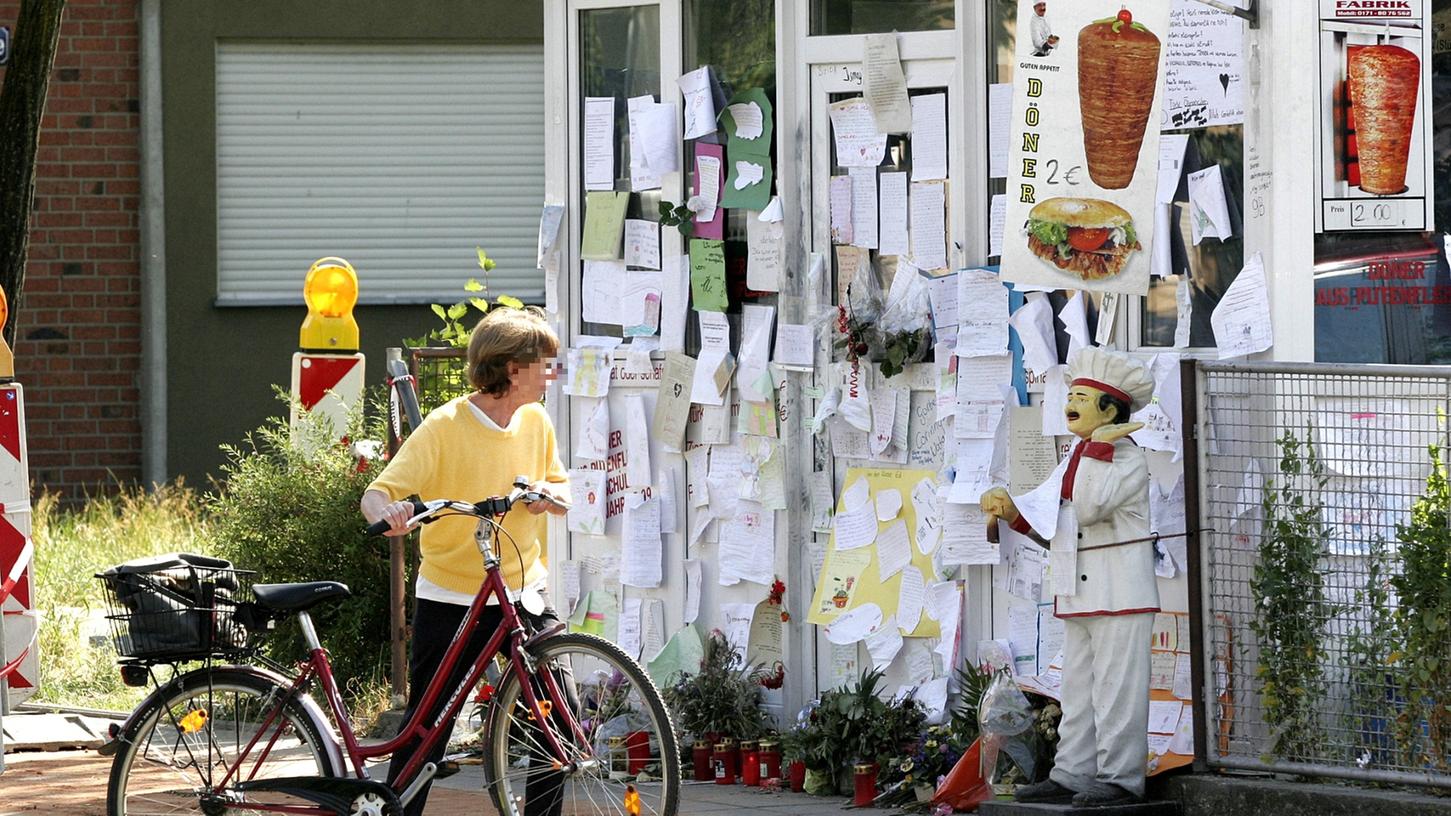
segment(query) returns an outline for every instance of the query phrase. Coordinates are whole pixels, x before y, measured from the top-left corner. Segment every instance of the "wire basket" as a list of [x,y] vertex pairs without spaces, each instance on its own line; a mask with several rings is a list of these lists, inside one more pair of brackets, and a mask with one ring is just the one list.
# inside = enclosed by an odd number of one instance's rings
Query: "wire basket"
[[104,586],[114,648],[120,657],[148,661],[173,661],[237,655],[249,650],[249,632],[242,622],[251,602],[252,571],[234,569],[230,561],[192,554],[173,554],[128,562],[111,568],[96,576]]

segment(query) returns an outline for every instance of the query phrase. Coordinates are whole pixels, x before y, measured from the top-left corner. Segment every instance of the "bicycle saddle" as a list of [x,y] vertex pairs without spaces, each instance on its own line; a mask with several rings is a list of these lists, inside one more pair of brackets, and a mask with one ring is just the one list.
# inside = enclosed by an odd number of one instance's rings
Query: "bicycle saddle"
[[257,584],[251,587],[257,604],[270,610],[286,612],[304,611],[323,601],[339,598],[348,597],[351,593],[347,585],[334,581],[281,584]]

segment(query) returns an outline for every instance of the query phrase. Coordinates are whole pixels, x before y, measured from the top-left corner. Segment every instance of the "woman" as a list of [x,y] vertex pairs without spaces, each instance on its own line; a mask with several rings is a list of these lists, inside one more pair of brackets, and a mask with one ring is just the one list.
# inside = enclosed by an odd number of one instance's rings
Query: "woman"
[[[486,315],[474,328],[467,349],[468,377],[475,390],[432,411],[362,496],[361,511],[370,523],[385,519],[392,525],[388,535],[403,535],[413,511],[409,498],[476,500],[508,493],[519,474],[535,479],[530,489],[568,504],[567,474],[561,462],[551,421],[540,401],[557,372],[558,339],[538,310],[499,308]],[[473,534],[477,521],[469,517],[442,518],[422,531],[410,660],[409,715],[437,671],[485,576]],[[564,510],[548,501],[527,504],[528,513],[510,513],[502,523],[509,536],[499,536],[502,575],[512,589],[543,594],[548,572],[541,560],[547,536],[545,513],[564,514]],[[450,681],[458,682],[501,622],[496,604],[486,608]],[[543,778],[527,792],[532,814],[556,809],[557,779]],[[390,763],[390,783],[417,750],[417,744],[396,751]],[[405,809],[408,816],[422,814],[428,791],[426,785]],[[432,749],[427,761],[439,762],[446,748],[446,738]],[[552,610],[546,609],[543,617],[558,620]]]

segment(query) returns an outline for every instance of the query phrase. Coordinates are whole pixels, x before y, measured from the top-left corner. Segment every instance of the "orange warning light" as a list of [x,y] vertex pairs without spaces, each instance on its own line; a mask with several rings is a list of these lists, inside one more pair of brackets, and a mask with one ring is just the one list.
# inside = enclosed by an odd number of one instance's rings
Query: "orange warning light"
[[304,349],[338,351],[356,351],[359,345],[359,330],[352,313],[358,297],[358,282],[356,272],[345,259],[334,257],[325,257],[314,262],[308,271],[304,282],[303,295],[309,311],[300,331],[300,347]]

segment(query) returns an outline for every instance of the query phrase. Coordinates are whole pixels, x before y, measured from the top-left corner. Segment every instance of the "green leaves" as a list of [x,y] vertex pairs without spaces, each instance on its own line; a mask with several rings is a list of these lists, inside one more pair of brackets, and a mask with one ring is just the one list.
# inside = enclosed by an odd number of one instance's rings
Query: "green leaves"
[[[438,345],[456,348],[466,348],[472,328],[471,309],[479,316],[487,313],[492,307],[487,296],[487,284],[475,278],[469,278],[462,287],[467,296],[452,305],[431,304],[430,309],[443,322],[443,326],[431,330],[419,338],[404,338],[404,344],[410,347],[419,347]],[[518,299],[507,295],[500,295],[494,301],[499,306],[520,309],[524,308],[524,303]],[[476,247],[479,267],[487,273],[496,267],[496,262],[487,256],[481,248]]]

